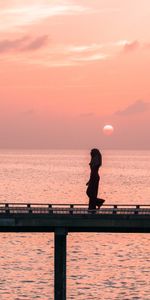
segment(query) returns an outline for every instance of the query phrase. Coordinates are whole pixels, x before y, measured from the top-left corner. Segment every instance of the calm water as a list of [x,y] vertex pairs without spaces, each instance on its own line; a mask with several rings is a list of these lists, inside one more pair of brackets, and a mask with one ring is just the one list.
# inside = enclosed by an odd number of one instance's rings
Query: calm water
[[[150,300],[150,248],[150,234],[106,234],[102,233],[96,234],[75,234],[68,235],[68,246],[67,268],[68,278],[68,299],[81,300],[117,299],[122,300],[132,299],[137,300]],[[31,151],[0,151],[0,202],[67,203],[87,203],[87,198],[85,194],[85,184],[89,177],[89,151],[70,150],[52,151]],[[53,234],[24,234],[0,233],[0,299],[9,300],[35,299],[48,300],[53,300]],[[120,151],[103,151],[103,167],[101,171],[101,181],[100,194],[108,204],[150,204],[150,152]]]

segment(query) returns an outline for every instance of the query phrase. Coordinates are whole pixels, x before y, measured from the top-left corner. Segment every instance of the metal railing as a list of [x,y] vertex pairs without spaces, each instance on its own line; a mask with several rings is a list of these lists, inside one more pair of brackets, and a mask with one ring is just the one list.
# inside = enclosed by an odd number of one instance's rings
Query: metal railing
[[114,205],[110,204],[106,204],[104,205],[99,209],[93,210],[89,210],[86,204],[45,204],[33,203],[35,204],[29,203],[0,203],[0,214],[54,214],[59,215],[75,215],[79,214],[80,215],[84,214],[85,215],[93,213],[101,215],[101,214],[105,214],[109,215],[114,214],[120,214],[131,215],[135,214],[146,215],[150,215],[150,205],[143,205],[135,204],[137,205],[121,204]]

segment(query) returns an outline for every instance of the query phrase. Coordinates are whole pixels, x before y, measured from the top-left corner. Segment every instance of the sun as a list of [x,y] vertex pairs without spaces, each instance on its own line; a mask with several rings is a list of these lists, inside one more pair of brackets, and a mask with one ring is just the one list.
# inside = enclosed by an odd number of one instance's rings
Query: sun
[[104,134],[109,136],[113,134],[114,130],[114,127],[111,125],[105,125],[103,128],[103,132]]

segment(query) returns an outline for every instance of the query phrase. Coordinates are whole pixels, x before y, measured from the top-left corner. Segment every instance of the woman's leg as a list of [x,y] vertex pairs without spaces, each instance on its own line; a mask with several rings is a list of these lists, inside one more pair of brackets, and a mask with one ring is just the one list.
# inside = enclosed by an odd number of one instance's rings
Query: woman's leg
[[96,202],[95,198],[89,198],[89,208],[90,210],[95,209],[96,209]]
[[105,201],[104,199],[98,198],[96,200],[96,207],[97,205],[99,209],[103,204]]

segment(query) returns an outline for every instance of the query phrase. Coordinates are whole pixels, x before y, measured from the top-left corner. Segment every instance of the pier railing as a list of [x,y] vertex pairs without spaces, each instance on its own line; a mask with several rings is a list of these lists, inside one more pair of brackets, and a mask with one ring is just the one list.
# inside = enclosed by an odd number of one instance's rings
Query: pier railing
[[125,204],[108,204],[104,205],[99,209],[93,210],[89,210],[86,204],[45,204],[33,203],[35,204],[29,203],[0,203],[0,214],[50,214],[75,215],[79,214],[80,215],[91,214],[91,212],[93,212],[100,215],[103,214],[110,214],[108,215],[115,214],[135,214],[146,215],[150,215],[150,205],[141,205],[137,204],[133,205]]

